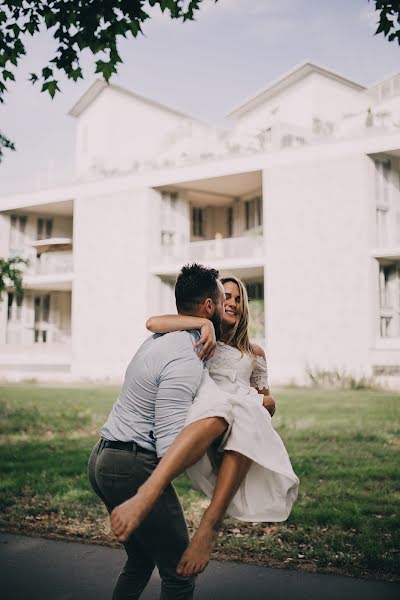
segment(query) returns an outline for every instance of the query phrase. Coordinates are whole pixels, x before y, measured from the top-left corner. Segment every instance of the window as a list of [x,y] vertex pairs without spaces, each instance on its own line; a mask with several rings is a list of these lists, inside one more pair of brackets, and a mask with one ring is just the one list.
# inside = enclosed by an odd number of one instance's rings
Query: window
[[391,169],[391,161],[388,159],[381,160],[376,160],[375,163],[376,173],[375,182],[375,186],[376,202],[377,206],[387,207],[389,203],[389,185]]
[[377,208],[376,213],[377,238],[378,246],[381,247],[386,247],[388,244],[388,209],[382,208]]
[[233,207],[228,207],[227,210],[227,237],[232,237],[233,235]]
[[37,223],[37,240],[39,240],[51,238],[52,234],[53,223],[52,219],[50,219],[38,218]]
[[389,265],[381,265],[379,276],[380,316],[380,336],[385,338],[396,337],[400,337],[400,264],[393,263]]
[[48,334],[50,311],[50,294],[42,295],[35,296],[34,301],[34,339],[35,343],[44,343],[48,342]]
[[246,284],[249,300],[259,300],[264,298],[264,286],[262,282],[255,282],[251,283]]
[[262,197],[258,196],[245,202],[245,216],[246,230],[248,230],[261,226],[263,222],[262,207]]
[[13,307],[14,294],[12,293],[8,293],[8,320],[11,320],[12,318],[12,305]]
[[260,197],[259,196],[256,200],[255,206],[256,214],[256,220],[257,226],[261,226],[263,222],[262,213],[262,198]]
[[390,189],[391,167],[391,160],[375,160],[375,189],[376,211],[377,245],[381,247],[389,246],[391,242],[389,229],[390,217]]
[[10,254],[13,255],[20,253],[24,249],[25,243],[25,233],[26,229],[27,217],[23,215],[11,215],[10,220]]
[[270,145],[272,142],[272,129],[270,126],[269,128],[262,130],[257,136],[259,140],[260,144],[260,147],[263,149]]
[[392,319],[391,317],[381,317],[380,322],[380,335],[385,338],[387,337],[391,337],[390,333],[391,329],[391,325]]
[[176,234],[175,233],[179,222],[177,212],[179,208],[178,203],[178,194],[174,192],[163,191],[161,195],[161,245],[165,247],[172,247],[175,243]]
[[174,243],[174,234],[173,232],[161,231],[161,245],[164,246],[172,246]]
[[11,291],[8,295],[8,306],[7,317],[8,321],[20,321],[22,314],[22,299],[17,299],[16,294]]
[[250,230],[253,226],[254,216],[254,206],[252,201],[247,201],[245,204],[245,212],[246,226],[246,230]]
[[304,145],[305,143],[305,138],[291,134],[286,134],[282,136],[281,141],[281,147],[283,148],[290,147],[296,145]]
[[264,285],[262,281],[252,282],[246,283],[249,301],[249,334],[251,339],[263,340],[265,334],[264,313]]
[[199,207],[192,207],[192,237],[204,237],[204,226],[205,222],[204,217],[204,209]]

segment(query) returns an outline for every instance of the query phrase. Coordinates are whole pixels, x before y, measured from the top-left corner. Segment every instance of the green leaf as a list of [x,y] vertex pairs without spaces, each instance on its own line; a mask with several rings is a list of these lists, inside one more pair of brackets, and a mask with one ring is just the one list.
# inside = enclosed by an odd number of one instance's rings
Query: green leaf
[[35,32],[39,30],[39,28],[38,24],[34,21],[31,21],[26,24],[25,29],[30,35],[34,35]]
[[108,82],[112,74],[116,72],[116,69],[112,62],[105,62],[101,60],[96,61],[96,73],[102,73],[104,79]]
[[70,70],[67,74],[68,78],[73,80],[76,81],[79,79],[83,79],[82,69],[79,67],[78,68]]
[[13,81],[15,81],[15,77],[13,73],[7,70],[3,70],[3,73],[2,73],[4,81],[8,80],[9,79]]
[[53,75],[53,70],[51,68],[47,67],[46,67],[42,69],[42,75],[44,79],[47,79]]
[[[95,55],[99,52],[103,59],[96,62],[95,73],[101,73],[107,82],[117,70],[117,66],[123,61],[118,52],[118,41],[129,33],[135,38],[142,32],[141,25],[151,16],[143,9],[149,6],[157,6],[163,11],[169,12],[171,17],[190,21],[204,0],[40,0],[0,0],[0,103],[4,102],[4,95],[7,91],[6,80],[14,81],[14,75],[8,65],[18,66],[20,57],[26,54],[24,40],[27,33],[33,36],[43,29],[51,30],[51,36],[56,42],[56,50],[42,70],[40,75],[31,72],[29,79],[34,85],[39,79],[43,83],[41,90],[49,93],[52,99],[59,90],[56,78],[58,71],[62,71],[69,79],[76,81],[83,78],[79,61],[83,50],[88,49]],[[110,60],[104,60],[104,53]],[[385,32],[388,26],[384,24]]]
[[59,86],[58,88],[58,83],[55,79],[50,81],[46,81],[42,86],[41,92],[42,91],[48,91],[48,92],[52,98],[54,98],[56,91],[60,91]]
[[[53,10],[49,8],[44,11],[43,15],[47,29],[49,29],[55,25],[57,24],[57,15],[51,11]],[[66,4],[68,3],[67,1]]]

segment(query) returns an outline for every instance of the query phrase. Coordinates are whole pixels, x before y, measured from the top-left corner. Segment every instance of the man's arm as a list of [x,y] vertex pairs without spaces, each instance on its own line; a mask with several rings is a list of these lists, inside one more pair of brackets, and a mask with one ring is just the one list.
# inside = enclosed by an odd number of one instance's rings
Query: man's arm
[[165,364],[160,373],[155,409],[155,435],[157,452],[158,456],[162,456],[184,426],[187,415],[199,386],[204,372],[204,366],[202,362],[197,356],[193,348],[193,341],[191,335],[185,331],[173,334],[175,339],[171,339],[171,347],[166,346]]

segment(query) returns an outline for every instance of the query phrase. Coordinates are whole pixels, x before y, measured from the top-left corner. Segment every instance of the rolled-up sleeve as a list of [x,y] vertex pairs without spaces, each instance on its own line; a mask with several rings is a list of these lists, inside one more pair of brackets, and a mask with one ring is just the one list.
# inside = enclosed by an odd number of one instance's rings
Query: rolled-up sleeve
[[172,356],[160,373],[155,409],[155,432],[157,455],[162,456],[184,426],[187,414],[200,384],[203,373],[204,365],[194,352],[192,342],[188,339],[180,349],[179,356]]

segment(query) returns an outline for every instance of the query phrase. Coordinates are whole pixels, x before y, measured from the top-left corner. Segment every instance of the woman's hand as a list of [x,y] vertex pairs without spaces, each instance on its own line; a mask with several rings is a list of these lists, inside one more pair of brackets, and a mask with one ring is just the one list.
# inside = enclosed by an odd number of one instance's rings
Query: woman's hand
[[207,360],[212,357],[215,351],[216,347],[216,338],[214,325],[211,321],[207,319],[201,327],[200,332],[201,338],[194,346],[195,349],[201,346],[198,352],[198,357],[202,360]]
[[274,415],[276,408],[274,398],[270,395],[264,395],[263,401],[263,405],[268,411],[270,413],[271,417]]

